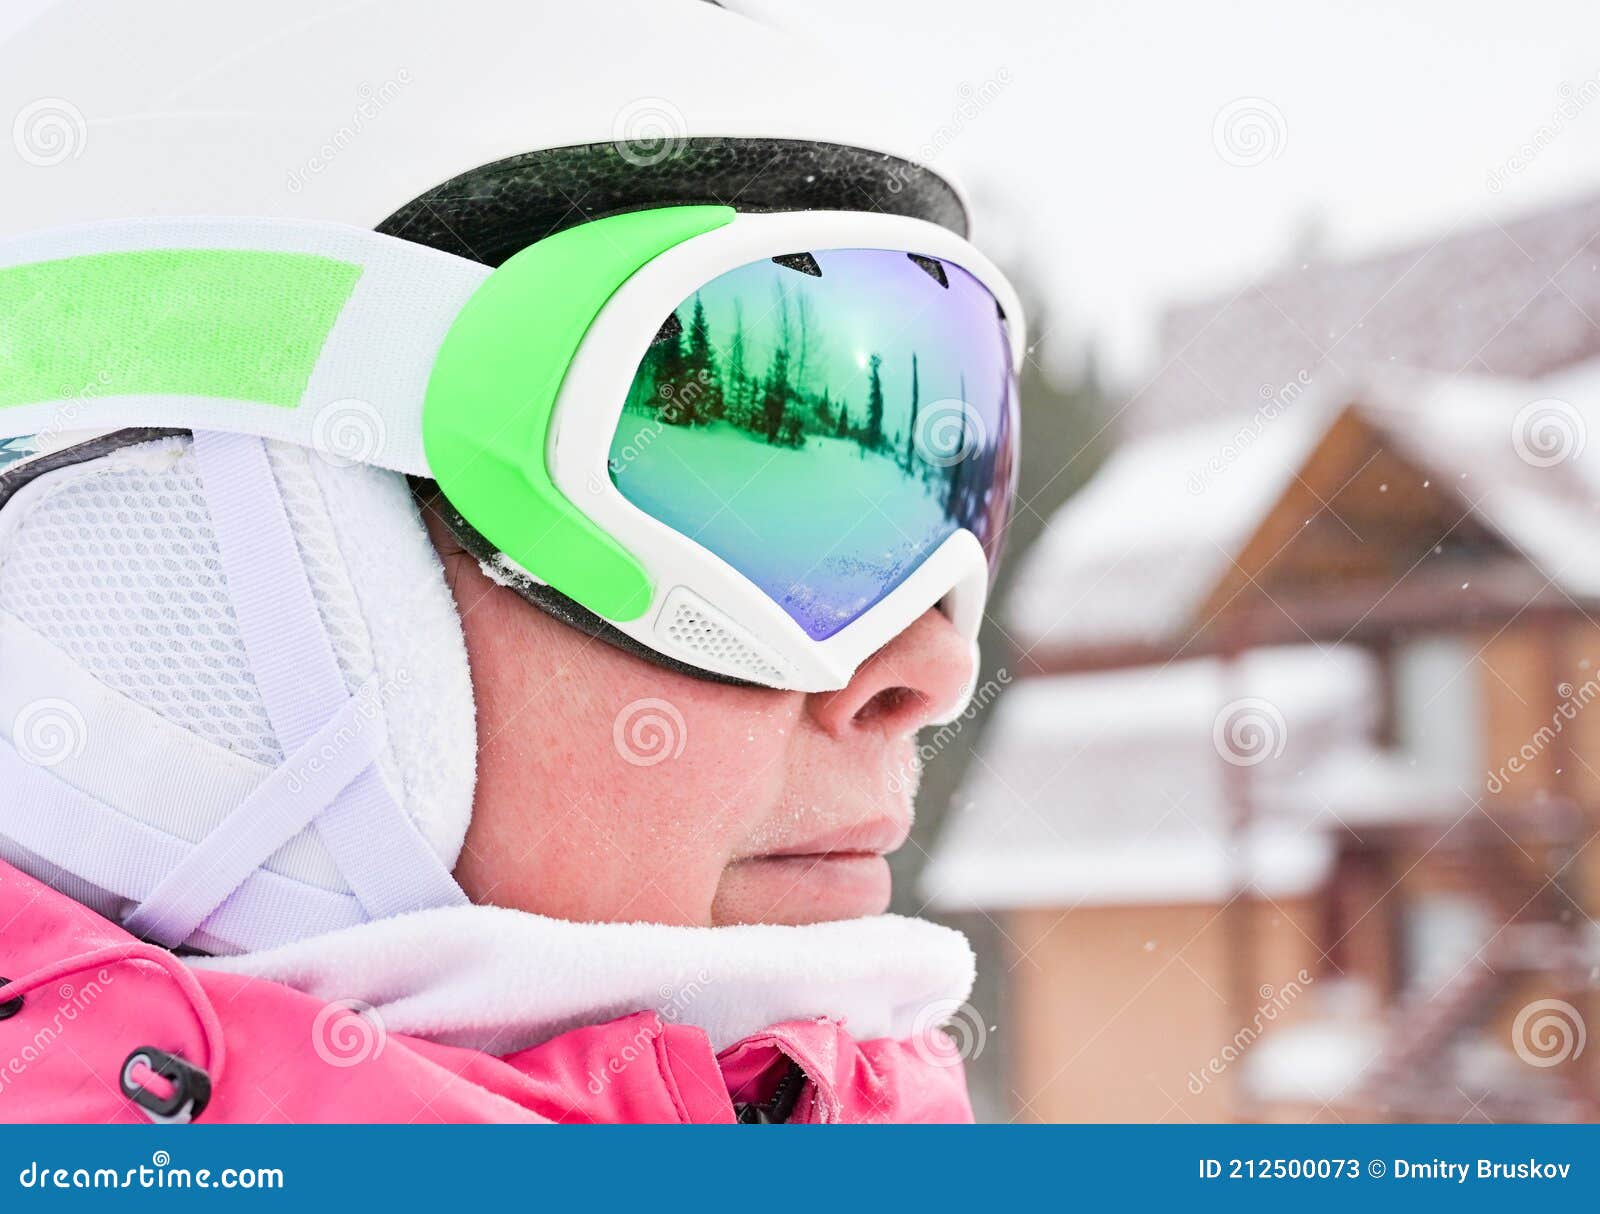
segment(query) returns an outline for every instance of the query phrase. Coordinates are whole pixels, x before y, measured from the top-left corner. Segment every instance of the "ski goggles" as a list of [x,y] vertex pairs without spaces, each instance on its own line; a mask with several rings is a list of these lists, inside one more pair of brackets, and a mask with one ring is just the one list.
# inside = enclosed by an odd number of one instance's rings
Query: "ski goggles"
[[1014,490],[1022,316],[1014,291],[981,253],[944,228],[905,217],[850,212],[738,213],[724,206],[683,206],[631,212],[581,224],[532,245],[496,269],[363,229],[296,221],[221,219],[129,221],[34,234],[0,245],[0,439],[135,427],[238,432],[300,443],[335,461],[376,465],[437,482],[453,529],[496,578],[638,650],[689,672],[806,692],[843,687],[860,664],[933,606],[974,642]]

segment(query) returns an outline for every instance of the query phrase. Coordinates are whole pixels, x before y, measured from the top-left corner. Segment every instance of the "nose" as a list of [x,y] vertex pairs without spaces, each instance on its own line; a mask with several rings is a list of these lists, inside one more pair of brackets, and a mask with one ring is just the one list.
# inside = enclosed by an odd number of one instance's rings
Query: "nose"
[[869,730],[891,736],[911,733],[928,722],[948,716],[975,673],[972,648],[946,616],[932,608],[860,666],[845,688],[808,695],[807,711],[824,731],[840,740],[857,731]]

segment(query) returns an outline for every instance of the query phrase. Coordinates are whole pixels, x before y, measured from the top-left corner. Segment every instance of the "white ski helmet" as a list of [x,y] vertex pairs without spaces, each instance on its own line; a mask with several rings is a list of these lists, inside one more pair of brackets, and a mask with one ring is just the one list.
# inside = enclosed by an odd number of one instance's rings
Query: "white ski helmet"
[[[176,431],[66,432],[0,459],[0,856],[154,941],[216,953],[252,950],[463,896],[450,877],[471,815],[476,751],[472,690],[459,618],[407,483],[398,473],[272,441],[256,465]],[[650,206],[720,202],[747,211],[841,209],[913,216],[964,234],[967,211],[957,188],[906,153],[917,142],[886,101],[845,89],[814,46],[729,5],[697,0],[616,0],[530,5],[513,0],[327,5],[314,0],[218,5],[61,0],[0,47],[0,111],[12,138],[0,151],[0,241],[59,225],[135,217],[239,216],[328,221],[369,228],[491,265],[552,234],[599,216]],[[558,593],[527,596],[571,623],[658,661]],[[313,821],[284,815],[283,806],[318,781],[330,789]],[[207,490],[206,462],[246,485],[225,502]]]

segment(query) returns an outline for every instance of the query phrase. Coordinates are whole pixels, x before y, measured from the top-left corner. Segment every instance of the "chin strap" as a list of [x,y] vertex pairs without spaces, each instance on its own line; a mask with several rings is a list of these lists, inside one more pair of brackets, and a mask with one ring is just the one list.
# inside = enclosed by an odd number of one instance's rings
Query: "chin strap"
[[[217,853],[253,859],[252,869],[295,832],[287,828],[310,820],[369,919],[382,919],[411,910],[465,904],[466,898],[428,842],[392,796],[372,760],[381,744],[381,729],[362,728],[361,722],[381,717],[381,696],[350,697],[312,592],[262,439],[248,435],[197,432],[195,450],[232,605],[256,683],[286,761],[279,771],[281,792],[267,797],[268,814],[261,825],[244,823],[216,845]],[[355,774],[325,802],[315,794],[350,772]],[[166,912],[147,901],[137,913],[154,921]],[[236,850],[247,842],[255,855]],[[172,906],[184,900],[174,889]]]
[[375,762],[383,742],[381,707],[369,686],[342,706],[174,867],[170,868],[123,923],[128,932],[173,947],[188,939],[271,856],[338,800],[345,789]]

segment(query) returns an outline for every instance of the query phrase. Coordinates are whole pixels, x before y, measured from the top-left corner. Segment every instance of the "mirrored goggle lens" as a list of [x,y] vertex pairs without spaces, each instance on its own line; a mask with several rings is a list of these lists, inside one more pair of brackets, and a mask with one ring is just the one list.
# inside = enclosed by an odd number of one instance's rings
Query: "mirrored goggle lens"
[[995,300],[975,278],[954,264],[902,252],[848,249],[799,254],[740,266],[704,286],[671,314],[638,368],[610,449],[611,479],[628,501],[716,554],[758,585],[816,640],[832,635],[884,598],[959,528],[972,531],[995,561],[1013,489],[1013,379],[1004,322]]

